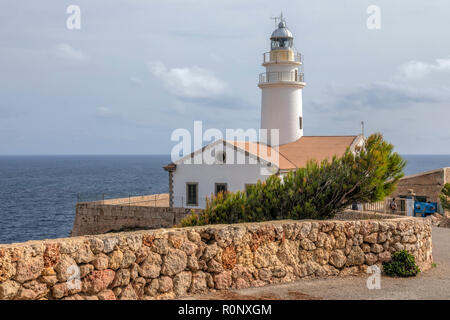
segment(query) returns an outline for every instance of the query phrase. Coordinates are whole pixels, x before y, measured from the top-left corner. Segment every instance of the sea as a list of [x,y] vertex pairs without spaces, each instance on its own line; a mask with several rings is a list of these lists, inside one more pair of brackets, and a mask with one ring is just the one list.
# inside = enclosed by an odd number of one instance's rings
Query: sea
[[[103,199],[162,193],[168,192],[168,174],[161,168],[170,162],[170,155],[70,155],[58,156],[0,156],[0,243],[9,243],[51,238],[68,237],[72,228],[75,215],[75,208],[77,201],[91,201]],[[450,155],[402,155],[408,162],[404,172],[408,175],[444,167],[450,167]]]

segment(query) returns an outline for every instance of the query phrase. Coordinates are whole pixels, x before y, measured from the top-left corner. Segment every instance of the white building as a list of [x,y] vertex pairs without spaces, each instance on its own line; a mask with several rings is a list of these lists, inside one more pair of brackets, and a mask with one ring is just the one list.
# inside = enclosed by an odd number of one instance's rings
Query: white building
[[302,64],[302,56],[293,49],[293,35],[286,26],[286,22],[281,16],[281,21],[271,37],[271,51],[263,54],[263,65],[267,71],[260,74],[258,85],[262,90],[261,111],[261,128],[269,131],[273,129],[279,130],[279,140],[268,138],[267,143],[258,142],[218,140],[164,167],[169,173],[170,207],[181,207],[204,208],[206,198],[223,191],[245,190],[246,185],[256,184],[258,180],[264,181],[271,174],[281,175],[291,170],[305,166],[308,161],[314,159],[320,161],[343,155],[348,147],[352,150],[363,143],[363,135],[347,136],[303,136],[302,90],[305,86]]

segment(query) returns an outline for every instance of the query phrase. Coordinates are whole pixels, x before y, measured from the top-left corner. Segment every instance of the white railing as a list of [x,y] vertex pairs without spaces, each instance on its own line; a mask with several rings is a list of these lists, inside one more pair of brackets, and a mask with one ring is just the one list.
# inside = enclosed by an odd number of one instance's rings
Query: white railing
[[268,83],[287,82],[304,82],[304,74],[300,72],[264,72],[266,73],[261,73],[259,76],[259,83]]

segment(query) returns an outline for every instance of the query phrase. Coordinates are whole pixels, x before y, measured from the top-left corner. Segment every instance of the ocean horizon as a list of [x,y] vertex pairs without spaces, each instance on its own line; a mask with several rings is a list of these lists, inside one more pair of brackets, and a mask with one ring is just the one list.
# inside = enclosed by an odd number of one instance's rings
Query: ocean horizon
[[[69,237],[75,215],[75,208],[77,201],[92,201],[104,198],[115,198],[168,192],[168,174],[161,168],[170,162],[170,155],[0,155],[0,214],[2,221],[0,225],[0,243],[9,243],[52,238]],[[444,167],[450,167],[450,155],[401,155],[408,162],[404,171],[405,175],[409,175]]]

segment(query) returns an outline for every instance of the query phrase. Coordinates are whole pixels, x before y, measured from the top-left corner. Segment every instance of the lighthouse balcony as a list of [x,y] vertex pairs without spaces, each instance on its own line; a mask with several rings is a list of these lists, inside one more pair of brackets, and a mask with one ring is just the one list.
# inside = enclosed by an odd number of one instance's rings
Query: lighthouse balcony
[[298,84],[304,83],[304,74],[300,72],[264,72],[266,73],[261,73],[259,76],[259,84],[282,83],[300,83]]
[[272,50],[272,51],[264,53],[263,56],[263,65],[276,64],[288,63],[289,64],[297,64],[299,65],[303,64],[303,56],[299,53],[292,50]]

